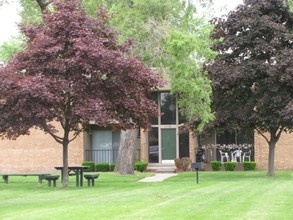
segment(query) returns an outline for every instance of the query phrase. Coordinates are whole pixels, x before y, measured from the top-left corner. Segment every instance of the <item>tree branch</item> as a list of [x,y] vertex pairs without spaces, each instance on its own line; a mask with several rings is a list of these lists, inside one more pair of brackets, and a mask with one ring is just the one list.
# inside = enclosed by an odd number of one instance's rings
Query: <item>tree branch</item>
[[48,132],[55,140],[57,143],[62,144],[63,144],[63,138],[60,137],[50,132]]
[[267,142],[268,144],[269,142],[269,141],[267,137],[257,128],[255,128],[258,133],[263,137],[264,137]]
[[78,132],[74,133],[73,137],[70,139],[69,138],[69,142],[71,142],[77,138],[80,133],[81,132],[77,133]]
[[282,132],[284,131],[284,127],[282,127],[282,129],[281,127],[277,133],[276,131],[277,135],[276,133],[277,142],[278,141],[280,137]]

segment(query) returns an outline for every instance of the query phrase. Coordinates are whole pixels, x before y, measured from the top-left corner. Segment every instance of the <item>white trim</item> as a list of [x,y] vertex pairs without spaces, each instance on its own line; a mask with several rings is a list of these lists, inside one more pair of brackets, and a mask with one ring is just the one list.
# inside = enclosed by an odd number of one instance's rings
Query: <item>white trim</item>
[[174,160],[162,160],[162,164],[174,164],[175,163]]

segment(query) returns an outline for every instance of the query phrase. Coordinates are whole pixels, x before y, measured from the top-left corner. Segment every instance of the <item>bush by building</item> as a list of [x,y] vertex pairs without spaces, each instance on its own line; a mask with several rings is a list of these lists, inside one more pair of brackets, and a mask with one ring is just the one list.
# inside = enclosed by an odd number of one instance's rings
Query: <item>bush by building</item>
[[221,161],[212,161],[210,162],[212,170],[215,171],[220,171],[221,169],[222,164]]

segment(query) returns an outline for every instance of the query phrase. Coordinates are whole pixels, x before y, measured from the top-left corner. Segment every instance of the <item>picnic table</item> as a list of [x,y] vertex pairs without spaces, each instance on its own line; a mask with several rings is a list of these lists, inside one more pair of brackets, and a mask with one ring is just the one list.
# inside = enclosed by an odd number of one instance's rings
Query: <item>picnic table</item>
[[42,184],[42,180],[43,180],[45,176],[50,175],[49,173],[7,173],[3,174],[0,174],[0,177],[1,175],[3,179],[6,184],[8,184],[8,180],[9,176],[22,176],[26,177],[29,176],[38,176],[38,183]]
[[[68,174],[71,175],[73,174],[76,175],[76,187],[83,186],[83,174],[84,170],[89,168],[89,166],[68,166]],[[61,171],[61,181],[63,180],[63,176],[64,172],[63,166],[55,166],[55,170],[56,169]]]

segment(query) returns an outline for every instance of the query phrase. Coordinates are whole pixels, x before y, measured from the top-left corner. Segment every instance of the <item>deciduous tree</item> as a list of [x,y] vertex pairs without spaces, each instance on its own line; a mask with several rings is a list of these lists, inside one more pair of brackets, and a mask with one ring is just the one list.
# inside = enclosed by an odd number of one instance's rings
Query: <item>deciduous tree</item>
[[[119,42],[124,42],[130,38],[134,41],[134,49],[132,53],[141,57],[144,62],[160,71],[169,72],[172,86],[171,90],[173,94],[180,94],[180,100],[179,105],[182,114],[186,116],[190,126],[195,129],[201,130],[204,124],[213,119],[213,115],[210,109],[210,101],[211,89],[210,82],[205,75],[201,71],[202,62],[206,59],[213,57],[214,55],[209,48],[211,42],[208,37],[211,29],[211,25],[204,21],[196,17],[196,10],[188,1],[172,0],[167,1],[161,0],[149,0],[145,1],[137,0],[132,1],[126,0],[83,0],[83,4],[87,9],[87,13],[94,17],[96,8],[102,3],[107,5],[111,15],[110,24],[120,32],[119,38]],[[36,1],[31,1],[21,0],[21,4],[24,9],[22,13],[22,22],[27,24],[31,22],[36,23],[40,23],[40,11]],[[127,132],[122,132],[121,135],[127,135]],[[126,158],[129,154],[120,156]],[[122,164],[126,163],[119,159]],[[128,142],[133,143],[133,139]],[[131,169],[129,173],[134,172]],[[127,146],[134,146],[130,144]],[[120,172],[125,173],[125,171]]]
[[214,21],[216,25],[211,37],[221,41],[214,45],[213,49],[218,52],[217,60],[208,66],[210,77],[213,81],[214,101],[214,107],[219,125],[225,125],[237,127],[246,127],[255,128],[265,139],[269,145],[268,166],[268,175],[275,175],[274,168],[274,157],[276,144],[283,132],[292,131],[293,127],[292,119],[293,85],[293,16],[288,7],[284,5],[282,0],[244,0],[245,4],[240,6],[234,11],[229,14],[227,19],[219,19]]
[[[172,0],[167,1],[161,0],[149,0],[145,1],[137,0],[132,1],[126,0],[97,0],[101,3],[107,3],[108,7],[112,14],[110,24],[121,32],[120,39],[122,42],[126,39],[133,38],[135,47],[134,53],[141,56],[143,61],[160,71],[166,71],[170,75],[171,93],[180,95],[180,99],[179,106],[181,110],[181,114],[185,115],[192,126],[201,131],[204,124],[212,120],[213,116],[210,109],[210,102],[211,88],[210,83],[206,75],[202,73],[201,69],[203,61],[214,57],[215,53],[209,49],[211,43],[209,36],[212,26],[200,18],[196,18],[196,10],[192,4],[188,1]],[[88,6],[90,14],[96,6],[93,2],[98,2],[91,0],[85,0],[84,4]],[[213,1],[201,1],[201,4],[206,4],[211,5]],[[194,126],[194,121],[202,122]]]
[[[53,12],[45,11],[43,15],[43,22],[37,26],[31,25],[22,27],[22,31],[27,40],[27,45],[24,51],[18,53],[4,66],[0,67],[0,72],[2,80],[0,84],[0,131],[2,136],[9,138],[16,138],[20,135],[29,134],[31,128],[38,128],[51,135],[63,148],[63,164],[64,168],[63,185],[68,186],[68,146],[79,134],[88,128],[91,122],[103,126],[115,125],[123,129],[149,126],[149,117],[157,115],[156,104],[147,98],[148,92],[160,85],[160,78],[138,59],[130,56],[131,48],[129,42],[122,45],[117,43],[117,32],[109,27],[107,14],[105,10],[100,8],[95,18],[88,17],[85,10],[77,0],[63,1],[55,0]],[[60,127],[55,127],[57,122]]]
[[[208,37],[212,26],[198,18],[195,18],[196,11],[194,7],[186,1],[172,0],[168,1],[156,0],[151,0],[143,1],[137,0],[131,1],[127,0],[111,1],[107,1],[109,9],[112,13],[111,24],[121,32],[120,39],[123,43],[124,39],[133,38],[135,48],[134,53],[140,55],[144,61],[159,71],[163,71],[169,75],[172,94],[180,96],[179,105],[181,112],[188,120],[188,125],[195,129],[201,130],[204,124],[214,119],[210,107],[210,102],[211,88],[210,83],[205,74],[202,74],[201,67],[203,60],[213,57],[214,53],[209,49],[210,41]],[[120,152],[118,158],[120,162],[119,157],[127,158],[130,154],[121,155]],[[135,141],[129,139],[128,147]],[[91,0],[84,1],[89,3]],[[120,149],[124,148],[121,144]],[[120,167],[118,163],[117,170]]]

